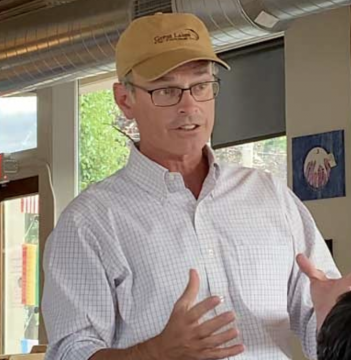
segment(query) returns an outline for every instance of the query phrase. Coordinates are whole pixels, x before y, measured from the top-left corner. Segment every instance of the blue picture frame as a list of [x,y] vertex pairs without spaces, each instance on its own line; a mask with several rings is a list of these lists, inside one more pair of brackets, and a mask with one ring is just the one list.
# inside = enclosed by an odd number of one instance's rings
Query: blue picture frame
[[344,135],[344,130],[338,130],[329,132],[292,138],[293,192],[303,201],[342,197],[346,196],[345,181],[345,158]]

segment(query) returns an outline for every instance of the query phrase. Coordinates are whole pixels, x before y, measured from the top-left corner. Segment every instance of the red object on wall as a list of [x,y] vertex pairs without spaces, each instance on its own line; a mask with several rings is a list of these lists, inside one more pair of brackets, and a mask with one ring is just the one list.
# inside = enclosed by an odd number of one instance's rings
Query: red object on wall
[[39,198],[36,194],[36,196],[30,196],[23,198],[21,198],[21,213],[32,214],[38,214],[39,212]]

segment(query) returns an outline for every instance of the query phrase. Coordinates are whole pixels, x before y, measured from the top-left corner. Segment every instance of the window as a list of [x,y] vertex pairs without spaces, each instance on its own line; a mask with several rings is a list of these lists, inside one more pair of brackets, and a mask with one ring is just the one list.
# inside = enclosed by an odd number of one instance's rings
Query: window
[[249,167],[257,168],[271,173],[278,178],[287,183],[287,140],[285,136],[254,142],[223,148],[215,150],[216,155],[219,159],[229,163],[234,163]]
[[36,96],[25,96],[23,97],[18,97],[0,98],[0,153],[12,153],[30,149],[37,147],[37,101]]
[[134,139],[138,138],[138,132],[135,123],[126,119],[115,104],[112,90],[100,90],[80,95],[80,114],[79,137],[79,186],[81,191],[91,184],[101,180],[111,175],[126,164],[129,153],[129,138],[118,131],[118,129],[126,133]]

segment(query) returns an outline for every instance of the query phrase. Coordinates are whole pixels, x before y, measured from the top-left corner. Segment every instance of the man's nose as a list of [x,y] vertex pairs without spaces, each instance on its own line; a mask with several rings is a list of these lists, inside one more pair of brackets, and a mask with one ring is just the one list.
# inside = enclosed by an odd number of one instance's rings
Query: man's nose
[[178,105],[178,112],[182,114],[193,114],[198,112],[198,103],[191,94],[190,89],[188,89],[184,91],[183,92],[181,100]]

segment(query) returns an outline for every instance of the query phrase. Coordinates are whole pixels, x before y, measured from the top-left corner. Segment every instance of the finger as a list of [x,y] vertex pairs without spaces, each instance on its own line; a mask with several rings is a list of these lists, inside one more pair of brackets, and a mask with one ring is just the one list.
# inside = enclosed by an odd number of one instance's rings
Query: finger
[[228,342],[237,338],[239,334],[238,330],[234,328],[232,328],[223,332],[206,338],[201,341],[201,346],[205,349],[212,349],[220,346],[223,345]]
[[323,271],[317,269],[311,261],[303,254],[298,254],[296,258],[297,263],[301,271],[311,279],[309,280],[325,280],[327,279]]
[[227,325],[233,322],[235,318],[235,316],[233,312],[232,311],[228,311],[215,317],[212,319],[206,321],[197,327],[196,331],[199,338],[206,338],[208,337],[222,328]]
[[243,345],[241,343],[240,345],[236,345],[229,347],[216,349],[206,350],[203,352],[205,360],[206,359],[211,359],[216,360],[228,358],[241,354],[245,349]]
[[192,307],[192,306],[195,302],[199,291],[200,281],[197,271],[194,269],[190,269],[189,276],[189,280],[186,289],[178,300],[176,306],[179,306],[184,307],[188,309]]
[[192,323],[197,322],[207,313],[212,310],[222,302],[221,298],[217,296],[214,296],[207,298],[194,306],[190,309],[187,315],[187,319],[189,323]]

